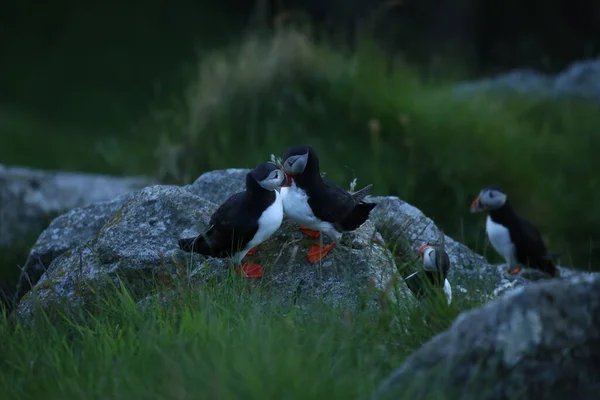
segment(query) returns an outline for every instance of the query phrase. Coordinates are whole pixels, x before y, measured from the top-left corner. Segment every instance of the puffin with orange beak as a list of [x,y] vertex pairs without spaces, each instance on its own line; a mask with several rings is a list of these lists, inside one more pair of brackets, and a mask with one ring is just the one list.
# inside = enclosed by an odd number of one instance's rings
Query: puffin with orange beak
[[231,196],[217,208],[210,218],[208,226],[204,232],[195,237],[179,239],[178,245],[181,250],[219,258],[230,258],[234,265],[242,265],[236,268],[237,272],[249,278],[260,278],[263,274],[263,268],[260,264],[246,263],[240,263],[247,255],[252,255],[257,250],[257,246],[269,239],[279,228],[282,223],[284,214],[281,196],[278,190],[285,179],[285,174],[277,165],[271,162],[266,162],[258,165],[246,175],[246,189]]
[[540,270],[552,277],[559,277],[559,270],[554,264],[543,240],[539,232],[531,222],[517,215],[509,203],[507,196],[499,187],[485,187],[473,201],[470,208],[471,213],[487,212],[486,227],[486,233],[491,244],[495,251],[505,259],[508,267],[507,272],[512,275],[519,274],[524,267]]
[[322,178],[319,167],[319,160],[315,150],[309,145],[289,147],[282,157],[282,169],[286,175],[286,180],[281,190],[284,212],[291,219],[300,224],[300,230],[307,235],[322,240],[321,232],[334,241],[330,244],[315,243],[308,252],[307,257],[310,263],[315,263],[321,260],[341,239],[343,233],[356,230],[367,220],[371,211],[377,204],[363,201],[372,189],[371,184],[356,192],[350,193],[329,180]]
[[432,286],[439,288],[443,288],[448,304],[452,303],[452,291],[451,286],[447,278],[450,268],[451,263],[448,255],[441,246],[425,244],[421,246],[417,249],[417,253],[423,261],[423,270],[413,273],[404,279],[408,287],[418,299],[423,299],[425,295],[423,288],[423,283],[421,280],[424,276]]

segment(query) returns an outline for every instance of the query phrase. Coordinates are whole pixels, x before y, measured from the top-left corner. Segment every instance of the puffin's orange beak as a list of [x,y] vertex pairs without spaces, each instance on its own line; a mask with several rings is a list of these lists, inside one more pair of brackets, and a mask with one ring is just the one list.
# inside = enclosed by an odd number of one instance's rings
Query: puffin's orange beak
[[417,254],[420,256],[422,256],[423,251],[427,248],[430,247],[430,246],[426,244],[424,245],[423,245],[417,248]]
[[470,207],[470,211],[473,213],[481,211],[480,202],[480,196],[478,195],[473,201]]

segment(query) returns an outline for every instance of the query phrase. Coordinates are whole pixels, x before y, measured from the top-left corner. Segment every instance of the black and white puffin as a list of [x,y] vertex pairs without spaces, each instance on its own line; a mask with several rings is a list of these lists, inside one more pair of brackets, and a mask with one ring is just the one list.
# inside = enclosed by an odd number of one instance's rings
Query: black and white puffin
[[[246,175],[246,186],[245,191],[239,192],[228,198],[211,216],[208,227],[202,234],[192,238],[179,239],[179,247],[185,251],[192,251],[200,254],[219,258],[230,257],[235,264],[240,264],[242,259],[248,254],[252,254],[256,251],[256,247],[272,236],[280,228],[283,218],[283,207],[281,195],[277,190],[285,180],[285,173],[273,163],[267,162],[258,165]],[[263,270],[262,265],[245,263],[241,269],[247,277],[257,278],[262,276]]]
[[471,213],[488,212],[486,223],[486,232],[489,240],[494,250],[504,258],[508,266],[507,273],[514,275],[520,273],[524,266],[540,270],[553,277],[559,277],[559,270],[554,264],[543,240],[539,232],[532,223],[516,214],[509,203],[506,195],[499,187],[485,187],[473,201],[471,205]]
[[332,182],[321,177],[319,166],[319,159],[314,149],[309,145],[289,147],[282,157],[282,168],[286,176],[286,183],[282,187],[281,192],[285,214],[293,220],[300,224],[300,229],[306,234],[314,238],[319,238],[321,232],[328,236],[333,242],[328,245],[314,244],[307,254],[308,262],[315,263],[321,260],[335,245],[341,238],[343,233],[355,230],[367,220],[371,211],[377,204],[363,201],[372,188],[372,184],[352,194]]
[[448,255],[441,246],[425,244],[421,246],[417,249],[417,253],[423,261],[423,271],[418,271],[408,276],[405,280],[408,287],[415,295],[418,299],[422,299],[425,295],[423,288],[423,284],[421,279],[426,278],[432,286],[442,288],[447,300],[448,305],[452,303],[452,291],[451,286],[447,278],[450,268],[451,263]]

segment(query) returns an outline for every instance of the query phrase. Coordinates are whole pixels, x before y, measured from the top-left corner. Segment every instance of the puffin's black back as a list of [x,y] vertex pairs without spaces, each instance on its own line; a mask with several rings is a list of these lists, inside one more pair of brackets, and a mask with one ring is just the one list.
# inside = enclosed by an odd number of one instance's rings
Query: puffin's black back
[[557,277],[559,273],[558,269],[554,264],[542,238],[540,233],[531,222],[516,214],[507,200],[503,206],[495,210],[491,210],[489,213],[490,218],[495,222],[507,228],[509,232],[510,238],[515,247],[516,258],[519,263],[525,266],[543,271],[553,277]]
[[235,194],[228,198],[211,216],[208,230],[195,238],[183,239],[179,241],[179,247],[186,251],[193,251],[204,255],[216,257],[228,257],[241,250],[254,236],[258,230],[258,221],[264,210],[270,206],[276,199],[276,192],[263,189],[256,180],[262,180],[267,177],[270,172],[277,167],[273,164],[269,166],[262,163],[246,175],[246,190]]

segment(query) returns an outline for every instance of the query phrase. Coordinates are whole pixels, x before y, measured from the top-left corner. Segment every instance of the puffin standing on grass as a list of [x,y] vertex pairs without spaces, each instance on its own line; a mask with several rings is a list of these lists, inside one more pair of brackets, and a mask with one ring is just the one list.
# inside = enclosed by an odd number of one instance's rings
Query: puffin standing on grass
[[525,266],[542,271],[552,277],[559,277],[559,271],[552,261],[552,257],[548,252],[545,244],[539,232],[532,223],[516,214],[508,202],[507,196],[499,187],[485,187],[473,201],[471,205],[471,213],[488,212],[486,223],[486,233],[492,246],[505,260],[508,266],[507,272],[512,275],[520,273]]
[[422,299],[425,295],[422,280],[424,276],[432,286],[443,289],[448,304],[452,303],[452,291],[451,286],[447,278],[451,263],[448,255],[441,246],[424,244],[417,249],[417,253],[423,261],[423,271],[418,271],[408,276],[405,280],[408,287],[415,295],[418,299]]
[[[182,250],[195,252],[200,254],[219,258],[230,257],[234,264],[240,264],[242,259],[247,255],[252,255],[256,250],[257,246],[272,236],[279,228],[283,219],[283,208],[281,195],[276,189],[280,187],[285,178],[285,174],[273,163],[268,162],[260,164],[246,175],[246,186],[245,191],[239,192],[228,198],[211,216],[208,228],[201,234],[196,237],[179,240],[179,246]],[[262,276],[263,269],[262,265],[245,263],[241,269],[247,277],[258,278]]]
[[314,244],[307,254],[307,258],[312,264],[320,261],[341,239],[343,233],[355,230],[367,220],[371,211],[377,204],[363,201],[372,189],[372,184],[354,193],[350,193],[332,182],[321,177],[318,157],[314,149],[309,145],[289,147],[282,157],[282,168],[286,176],[286,184],[282,187],[281,192],[285,214],[293,220],[300,224],[301,231],[314,238],[319,238],[322,232],[334,241],[330,245]]

